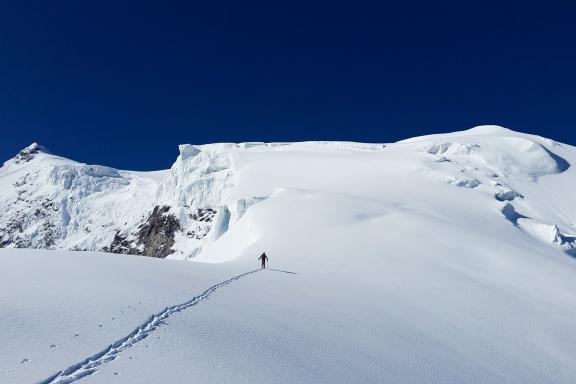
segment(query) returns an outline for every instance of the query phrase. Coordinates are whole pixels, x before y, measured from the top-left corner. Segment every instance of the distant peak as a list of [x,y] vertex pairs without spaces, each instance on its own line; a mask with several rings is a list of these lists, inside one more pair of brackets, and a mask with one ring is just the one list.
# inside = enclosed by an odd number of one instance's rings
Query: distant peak
[[33,142],[33,143],[23,149],[24,150],[28,150],[32,151],[48,153],[49,152],[47,149],[47,148],[36,142]]
[[16,163],[28,162],[34,158],[38,153],[45,153],[49,154],[51,152],[43,146],[36,142],[34,142],[20,151],[14,158]]

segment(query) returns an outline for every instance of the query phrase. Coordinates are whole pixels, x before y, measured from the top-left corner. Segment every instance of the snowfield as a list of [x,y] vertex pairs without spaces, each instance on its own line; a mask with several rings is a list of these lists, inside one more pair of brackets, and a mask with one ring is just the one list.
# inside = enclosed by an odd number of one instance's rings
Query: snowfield
[[[576,188],[576,147],[494,126],[483,126],[460,132],[420,137],[389,144],[330,142],[183,145],[172,170],[147,173],[80,164],[48,153],[37,144],[27,148],[0,169],[0,273],[0,383],[381,383],[573,383],[576,376],[576,206],[572,193]],[[257,257],[266,250],[272,269],[258,270]]]

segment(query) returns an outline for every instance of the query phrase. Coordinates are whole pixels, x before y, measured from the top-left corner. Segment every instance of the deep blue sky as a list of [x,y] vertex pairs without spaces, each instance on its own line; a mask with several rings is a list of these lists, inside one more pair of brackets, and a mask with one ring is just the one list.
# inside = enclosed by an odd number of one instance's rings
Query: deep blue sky
[[498,124],[576,144],[576,12],[576,7],[552,2],[476,1],[440,2],[317,2],[171,1],[140,2],[74,1],[4,1],[0,8],[0,162],[13,156],[19,149],[37,140],[55,153],[84,162],[104,164],[127,169],[156,169],[169,167],[175,159],[179,142],[345,140],[387,142],[422,134],[465,129],[480,124]]

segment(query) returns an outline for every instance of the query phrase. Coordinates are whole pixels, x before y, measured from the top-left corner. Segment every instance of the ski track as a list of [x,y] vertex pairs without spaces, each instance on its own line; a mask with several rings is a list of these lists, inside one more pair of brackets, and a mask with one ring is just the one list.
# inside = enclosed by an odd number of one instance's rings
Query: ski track
[[236,276],[212,286],[199,295],[186,302],[168,307],[158,313],[153,315],[145,322],[136,328],[128,335],[116,341],[103,350],[37,383],[40,384],[67,384],[75,382],[98,371],[99,368],[115,359],[124,351],[130,348],[147,337],[168,319],[172,314],[180,312],[194,305],[207,298],[216,290],[250,274],[260,271],[262,269],[257,269]]

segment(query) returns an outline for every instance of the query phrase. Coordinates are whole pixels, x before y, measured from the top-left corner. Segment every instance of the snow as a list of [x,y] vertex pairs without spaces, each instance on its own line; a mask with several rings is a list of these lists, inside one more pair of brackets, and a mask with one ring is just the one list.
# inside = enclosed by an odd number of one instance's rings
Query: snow
[[63,251],[19,250],[2,250],[0,256],[2,264],[0,284],[2,329],[0,339],[4,348],[0,349],[0,383],[34,383],[79,360],[93,354],[115,339],[124,336],[154,313],[161,312],[167,305],[185,301],[198,290],[210,284],[210,278],[223,279],[237,271],[226,266],[217,269],[207,265],[186,263],[142,257],[131,257],[123,255]]
[[17,245],[21,247],[43,248],[100,250],[111,242],[116,231],[126,226],[135,226],[141,219],[143,208],[152,206],[157,184],[153,178],[149,178],[142,174],[133,174],[103,166],[82,164],[40,151],[30,160],[25,163],[16,163],[14,159],[7,162],[0,170],[0,205],[4,213],[0,222],[0,233],[4,232],[13,234],[11,246]]
[[[57,171],[57,183],[41,184],[45,194],[65,197],[68,219],[52,251],[0,249],[0,345],[0,379],[1,383],[191,383],[422,383],[572,383],[576,373],[576,269],[574,254],[576,206],[571,195],[576,185],[576,147],[494,126],[483,126],[466,131],[421,137],[388,144],[329,142],[185,145],[171,170],[150,175],[88,166],[42,153],[24,163],[8,162],[0,171],[0,195],[11,199],[13,183],[28,173],[40,180]],[[179,232],[170,258],[190,258],[190,262],[91,252],[65,251],[71,244],[99,244],[114,231],[108,227],[79,235],[70,223],[108,222],[114,230],[121,220],[135,226],[147,209],[159,204],[167,204],[186,228],[192,228],[191,209],[211,206],[216,212],[202,240],[192,240]],[[246,274],[258,267],[257,257],[266,250],[272,269]],[[32,230],[21,236],[36,238]]]

